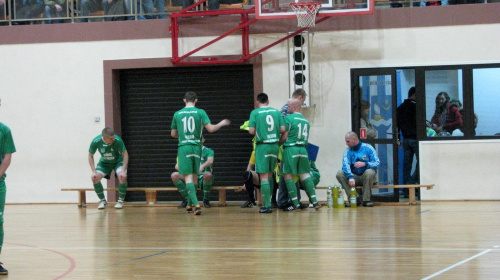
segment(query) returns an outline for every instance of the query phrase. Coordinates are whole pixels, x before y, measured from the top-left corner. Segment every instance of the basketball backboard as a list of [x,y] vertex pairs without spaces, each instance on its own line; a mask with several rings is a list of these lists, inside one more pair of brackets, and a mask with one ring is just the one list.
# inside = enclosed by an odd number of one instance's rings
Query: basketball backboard
[[311,0],[307,1],[305,0],[255,0],[256,18],[259,19],[270,19],[291,18],[295,18],[296,14],[290,7],[290,3],[295,2],[306,2],[317,1],[323,4],[318,12],[317,16],[338,16],[349,15],[372,14],[374,9],[374,0]]

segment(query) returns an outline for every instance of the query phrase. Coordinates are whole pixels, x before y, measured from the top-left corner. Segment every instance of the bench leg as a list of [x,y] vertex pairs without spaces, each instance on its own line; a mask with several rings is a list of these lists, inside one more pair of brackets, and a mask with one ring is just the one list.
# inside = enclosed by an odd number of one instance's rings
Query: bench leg
[[156,204],[157,200],[157,192],[155,191],[145,191],[146,193],[146,201],[147,205],[152,205]]
[[220,189],[219,190],[219,201],[218,206],[221,207],[225,207],[227,205],[226,202],[226,190],[222,188]]
[[415,188],[409,188],[409,204],[412,205],[416,205],[417,203],[416,204]]
[[84,191],[78,191],[78,206],[79,208],[86,207],[86,192]]

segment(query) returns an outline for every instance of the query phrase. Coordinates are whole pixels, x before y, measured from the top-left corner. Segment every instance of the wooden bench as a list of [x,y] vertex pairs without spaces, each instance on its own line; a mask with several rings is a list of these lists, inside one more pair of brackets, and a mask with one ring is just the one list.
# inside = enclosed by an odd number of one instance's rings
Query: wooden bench
[[[418,188],[425,188],[429,190],[434,188],[434,184],[424,185],[417,184],[413,184],[411,185],[375,185],[371,188],[374,189],[381,189],[390,188],[394,189],[399,188],[405,188],[409,189],[409,197],[408,195],[409,201],[407,202],[396,202],[378,203],[375,204],[379,205],[393,205],[397,204],[404,205],[417,205],[418,203],[416,200],[415,189]],[[320,187],[316,187],[316,189],[328,189],[328,187],[322,186]],[[355,187],[362,190],[362,186],[357,186]]]
[[[146,205],[151,206],[156,205],[157,199],[157,192],[162,191],[178,191],[177,187],[159,187],[157,188],[128,188],[127,191],[144,191],[146,195]],[[211,189],[219,192],[219,199],[218,206],[223,207],[227,205],[226,198],[226,191],[229,190],[241,191],[243,186],[221,186],[219,187],[214,187]],[[74,191],[78,192],[78,207],[86,207],[86,192],[95,190],[92,188],[62,188],[61,191]],[[104,188],[103,191],[118,191],[118,188]]]

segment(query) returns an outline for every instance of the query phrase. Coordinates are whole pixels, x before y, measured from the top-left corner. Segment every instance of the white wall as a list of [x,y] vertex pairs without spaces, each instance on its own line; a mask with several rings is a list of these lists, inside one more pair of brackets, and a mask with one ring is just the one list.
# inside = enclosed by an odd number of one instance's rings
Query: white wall
[[500,154],[500,140],[477,140],[473,141],[450,141],[438,142],[425,141],[419,142],[421,181],[422,184],[436,184],[433,190],[423,190],[421,194],[422,200],[500,200],[500,194],[497,183],[500,179],[499,165],[497,155]]
[[[87,162],[88,147],[92,138],[100,133],[104,125],[103,60],[170,57],[170,43],[168,39],[114,41],[18,45],[0,45],[0,95],[2,102],[0,109],[0,120],[11,128],[18,151],[13,157],[13,162],[7,173],[8,203],[37,202],[76,202],[76,193],[60,192],[61,187],[90,187],[90,169]],[[331,32],[316,33],[312,41],[311,53],[311,103],[317,106],[306,110],[305,114],[312,123],[310,142],[320,146],[320,154],[317,164],[322,174],[320,185],[336,184],[335,174],[341,165],[341,156],[345,147],[344,135],[350,128],[350,68],[471,63],[490,63],[500,61],[500,54],[497,50],[498,40],[485,34],[499,34],[500,24],[466,26]],[[271,106],[280,107],[288,100],[288,69],[287,46],[285,42],[263,53],[264,91],[270,94]],[[239,36],[198,54],[238,54],[241,49]],[[284,34],[251,35],[251,49],[271,43]],[[467,146],[475,143],[462,143],[463,158],[470,162],[481,163],[483,158]],[[182,48],[191,49],[207,41],[207,38],[190,38],[182,41]],[[427,152],[421,162],[435,162],[435,154]],[[475,185],[483,185],[491,182],[486,176],[479,176]],[[444,189],[451,184],[444,177],[439,183],[439,187]],[[466,192],[471,185],[458,186],[456,192]],[[95,123],[93,116],[101,116],[101,123]],[[88,201],[96,201],[94,195],[89,195]],[[448,143],[434,143],[438,148]],[[469,45],[464,44],[463,38],[468,38]],[[466,174],[456,173],[458,179]],[[324,200],[324,193],[320,193],[319,198]],[[424,169],[421,176],[427,176]]]

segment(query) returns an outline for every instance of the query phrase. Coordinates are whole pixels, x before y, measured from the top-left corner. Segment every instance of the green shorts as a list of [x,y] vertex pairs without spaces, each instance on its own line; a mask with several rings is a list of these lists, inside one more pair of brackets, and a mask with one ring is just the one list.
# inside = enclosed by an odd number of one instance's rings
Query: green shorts
[[261,173],[271,173],[274,171],[277,161],[279,150],[279,146],[277,142],[272,144],[256,144],[255,155],[256,162],[255,164],[256,172],[260,174]]
[[[203,187],[203,174],[199,174],[201,175],[198,175],[198,182],[197,186],[199,190],[200,188],[202,191]],[[213,186],[214,178],[215,178],[212,173],[212,179],[210,181]]]
[[102,174],[103,174],[106,179],[110,179],[111,172],[114,170],[115,170],[115,177],[117,173],[123,170],[123,163],[124,162],[120,161],[116,163],[106,163],[99,161],[96,167],[96,171]]
[[290,147],[285,147],[283,154],[283,174],[298,174],[309,173],[311,170],[308,154],[306,148],[302,146],[294,146]]
[[178,158],[179,174],[184,175],[194,174],[198,174],[199,171],[202,147],[197,145],[185,145],[183,146],[179,146],[178,151]]

